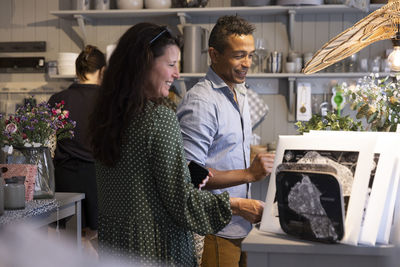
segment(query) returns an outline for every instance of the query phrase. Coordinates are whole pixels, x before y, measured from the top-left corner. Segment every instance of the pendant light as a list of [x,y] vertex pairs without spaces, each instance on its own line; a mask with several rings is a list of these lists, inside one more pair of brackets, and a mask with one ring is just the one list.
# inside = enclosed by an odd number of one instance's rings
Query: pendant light
[[[392,71],[399,72],[400,70],[400,33],[399,28],[396,34],[396,37],[392,39],[393,47],[393,51],[389,54],[388,59],[389,66]],[[400,29],[400,26],[398,26],[399,27]]]

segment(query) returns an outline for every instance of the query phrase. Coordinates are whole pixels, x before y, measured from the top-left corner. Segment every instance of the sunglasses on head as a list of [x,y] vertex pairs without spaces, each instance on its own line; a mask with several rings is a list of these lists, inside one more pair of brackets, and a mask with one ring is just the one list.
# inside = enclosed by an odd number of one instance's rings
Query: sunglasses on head
[[163,34],[168,33],[172,36],[171,32],[169,30],[166,26],[164,26],[162,31],[155,36],[149,43],[150,45],[152,44],[163,35]]

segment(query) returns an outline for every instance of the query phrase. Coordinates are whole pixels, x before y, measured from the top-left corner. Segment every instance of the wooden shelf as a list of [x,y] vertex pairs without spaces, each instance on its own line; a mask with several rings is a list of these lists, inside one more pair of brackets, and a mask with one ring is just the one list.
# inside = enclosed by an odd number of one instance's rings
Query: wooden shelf
[[[370,72],[363,72],[341,73],[330,73],[326,72],[324,73],[317,73],[308,75],[300,73],[257,73],[247,74],[247,78],[300,78],[328,78],[361,78],[367,76],[371,74]],[[182,78],[201,78],[205,76],[205,73],[181,73],[180,76]],[[383,77],[391,74],[389,73],[382,73],[384,72],[378,74],[381,77]]]
[[[212,16],[233,15],[237,14],[242,16],[267,15],[288,15],[288,38],[290,42],[290,47],[293,47],[293,38],[295,18],[295,14],[318,14],[341,13],[364,13],[361,10],[343,5],[329,5],[307,6],[285,6],[269,5],[265,6],[250,7],[246,6],[228,7],[200,8],[179,8],[157,9],[149,9],[127,10],[118,9],[104,10],[71,10],[49,11],[53,15],[65,19],[76,19],[82,33],[82,40],[85,45],[87,42],[87,36],[85,23],[94,19],[127,18],[133,18],[169,16],[179,16],[180,24],[185,25],[187,20],[192,17],[201,16]],[[384,6],[380,4],[374,4],[370,6],[370,12]]]
[[[247,75],[248,79],[256,78],[260,79],[264,78],[268,79],[269,78],[277,79],[275,78],[303,78],[307,79],[316,78],[361,78],[367,76],[371,74],[370,72],[364,72],[342,73],[331,73],[325,72],[327,73],[317,73],[308,75],[300,73],[252,73]],[[206,73],[180,73],[180,79],[191,78],[200,78],[205,77]],[[60,75],[50,75],[49,78],[54,79],[76,79],[76,75]],[[385,73],[383,72],[378,75],[382,77],[390,75],[392,73]]]
[[[171,16],[175,15],[179,16],[182,13],[188,16],[201,16],[205,15],[210,16],[233,15],[236,14],[244,16],[249,15],[272,15],[287,14],[292,10],[296,12],[296,14],[339,13],[363,13],[361,10],[343,5],[330,5],[308,6],[284,6],[271,5],[267,6],[248,7],[246,6],[228,7],[200,8],[180,8],[158,9],[148,9],[128,10],[122,9],[100,10],[67,10],[51,11],[50,13],[58,17],[74,19],[76,15],[81,15],[88,19],[99,19],[139,17],[160,16]],[[380,4],[370,4],[370,12],[384,6]]]

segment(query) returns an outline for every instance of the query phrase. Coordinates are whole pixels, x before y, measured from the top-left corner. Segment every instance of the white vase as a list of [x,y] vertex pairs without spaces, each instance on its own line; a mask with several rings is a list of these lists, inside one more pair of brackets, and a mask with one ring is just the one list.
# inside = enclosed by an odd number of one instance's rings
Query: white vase
[[172,1],[170,0],[144,0],[145,2],[145,8],[150,9],[161,9],[170,8],[172,4]]
[[117,5],[118,9],[142,9],[143,7],[143,0],[117,0]]

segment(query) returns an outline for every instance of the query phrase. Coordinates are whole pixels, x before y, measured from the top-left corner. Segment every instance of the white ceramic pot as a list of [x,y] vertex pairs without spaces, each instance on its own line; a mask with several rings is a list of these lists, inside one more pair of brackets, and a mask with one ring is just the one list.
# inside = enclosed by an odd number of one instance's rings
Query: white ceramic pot
[[110,9],[110,0],[95,0],[94,5],[95,3],[95,9],[98,10],[106,10]]
[[145,2],[145,8],[150,9],[161,9],[170,8],[172,4],[172,1],[170,0],[144,0]]
[[143,7],[143,0],[117,0],[117,5],[118,9],[142,9]]
[[72,1],[72,8],[76,10],[89,10],[90,8],[90,1],[88,0],[76,0]]

